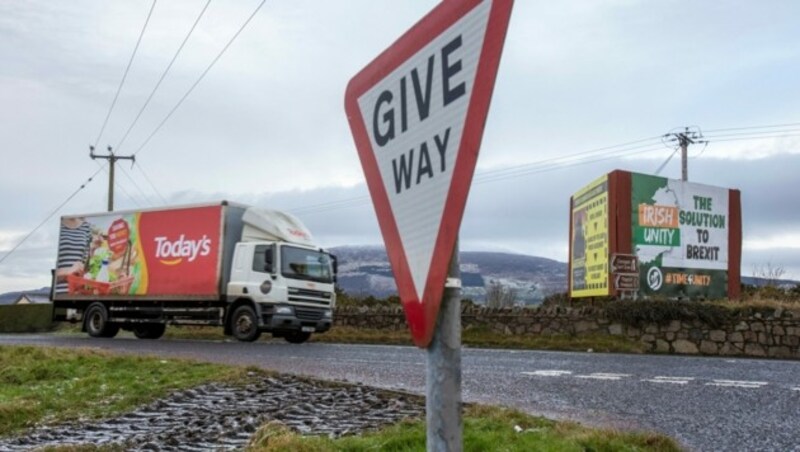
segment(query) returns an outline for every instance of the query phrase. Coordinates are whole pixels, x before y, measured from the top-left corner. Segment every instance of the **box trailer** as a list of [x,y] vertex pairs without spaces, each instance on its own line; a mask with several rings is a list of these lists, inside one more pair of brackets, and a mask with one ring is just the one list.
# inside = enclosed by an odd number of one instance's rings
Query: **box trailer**
[[312,333],[323,333],[331,327],[335,300],[336,258],[313,243],[311,233],[297,218],[287,213],[223,201],[219,203],[61,217],[57,261],[54,271],[51,297],[54,304],[54,320],[62,321],[74,316],[82,321],[83,329],[92,337],[114,337],[120,329],[130,330],[141,339],[153,339],[162,336],[167,324],[223,326],[226,334],[243,341],[255,341],[264,331],[293,343],[305,342]]

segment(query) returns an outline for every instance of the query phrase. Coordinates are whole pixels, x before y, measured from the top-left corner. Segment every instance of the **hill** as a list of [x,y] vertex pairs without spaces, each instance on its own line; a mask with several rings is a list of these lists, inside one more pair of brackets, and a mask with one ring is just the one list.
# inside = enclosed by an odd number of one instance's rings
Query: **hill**
[[[551,294],[565,291],[567,283],[567,264],[550,259],[518,254],[494,252],[477,252],[465,251],[460,253],[460,265],[462,277],[463,297],[481,303],[485,301],[487,288],[493,281],[516,291],[518,301],[528,304],[537,304],[545,297]],[[330,249],[339,259],[339,284],[345,292],[353,295],[383,297],[396,294],[396,287],[385,249],[379,246],[344,246]]]
[[7,304],[16,301],[20,296],[24,294],[38,296],[48,298],[50,294],[50,287],[41,287],[43,288],[21,291],[9,292],[0,294],[0,304]]

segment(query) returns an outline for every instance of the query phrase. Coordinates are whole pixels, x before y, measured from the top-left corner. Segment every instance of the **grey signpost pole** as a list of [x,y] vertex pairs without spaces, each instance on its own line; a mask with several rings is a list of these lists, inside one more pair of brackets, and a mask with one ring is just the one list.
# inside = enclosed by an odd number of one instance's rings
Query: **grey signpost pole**
[[427,451],[432,452],[462,451],[461,370],[461,300],[458,239],[456,241],[449,266],[448,277],[432,341],[427,349],[426,404],[427,432]]

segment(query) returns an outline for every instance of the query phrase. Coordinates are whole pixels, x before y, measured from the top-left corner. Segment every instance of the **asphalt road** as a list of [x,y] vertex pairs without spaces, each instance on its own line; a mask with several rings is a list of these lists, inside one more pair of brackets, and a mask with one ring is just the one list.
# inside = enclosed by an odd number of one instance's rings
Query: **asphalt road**
[[[675,438],[689,449],[708,451],[800,451],[800,362],[768,360],[528,351],[463,349],[463,400],[516,407],[530,413],[577,420],[594,425],[633,429],[661,431]],[[278,341],[252,343],[168,340],[146,341],[125,338],[96,339],[80,336],[39,335],[0,335],[0,343],[77,347],[94,347],[128,353],[149,354],[165,357],[183,357],[223,363],[254,365],[267,369],[328,379],[358,382],[373,386],[424,393],[426,353],[414,347],[314,344],[293,345]]]

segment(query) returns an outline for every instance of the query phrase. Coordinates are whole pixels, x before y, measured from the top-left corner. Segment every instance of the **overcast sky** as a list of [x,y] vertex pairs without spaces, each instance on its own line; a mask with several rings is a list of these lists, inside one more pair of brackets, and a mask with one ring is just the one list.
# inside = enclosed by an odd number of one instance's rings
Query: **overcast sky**
[[[461,236],[463,250],[503,250],[567,260],[568,197],[588,182],[615,168],[652,174],[672,153],[657,137],[679,126],[700,126],[711,144],[690,148],[689,180],[742,190],[744,226],[743,275],[766,263],[783,266],[789,277],[800,278],[800,33],[797,28],[800,4],[794,1],[730,2],[594,0],[549,2],[516,0]],[[116,205],[120,209],[225,199],[290,210],[304,220],[322,246],[382,243],[342,104],[347,81],[435,5],[436,1],[268,1],[167,123],[143,148],[142,144],[253,11],[261,0],[226,2],[213,0],[141,119],[117,152],[138,154],[136,167],[122,161]],[[88,156],[88,146],[95,143],[152,1],[6,1],[0,2],[0,193],[0,258],[100,168]],[[158,1],[112,115],[98,144],[117,146],[207,0]],[[46,286],[54,263],[58,215],[105,211],[107,174],[102,172],[0,266],[0,292]],[[660,174],[680,178],[680,159],[673,158]],[[643,139],[629,148],[617,147],[562,160],[566,156]],[[785,124],[794,126],[742,129]]]

